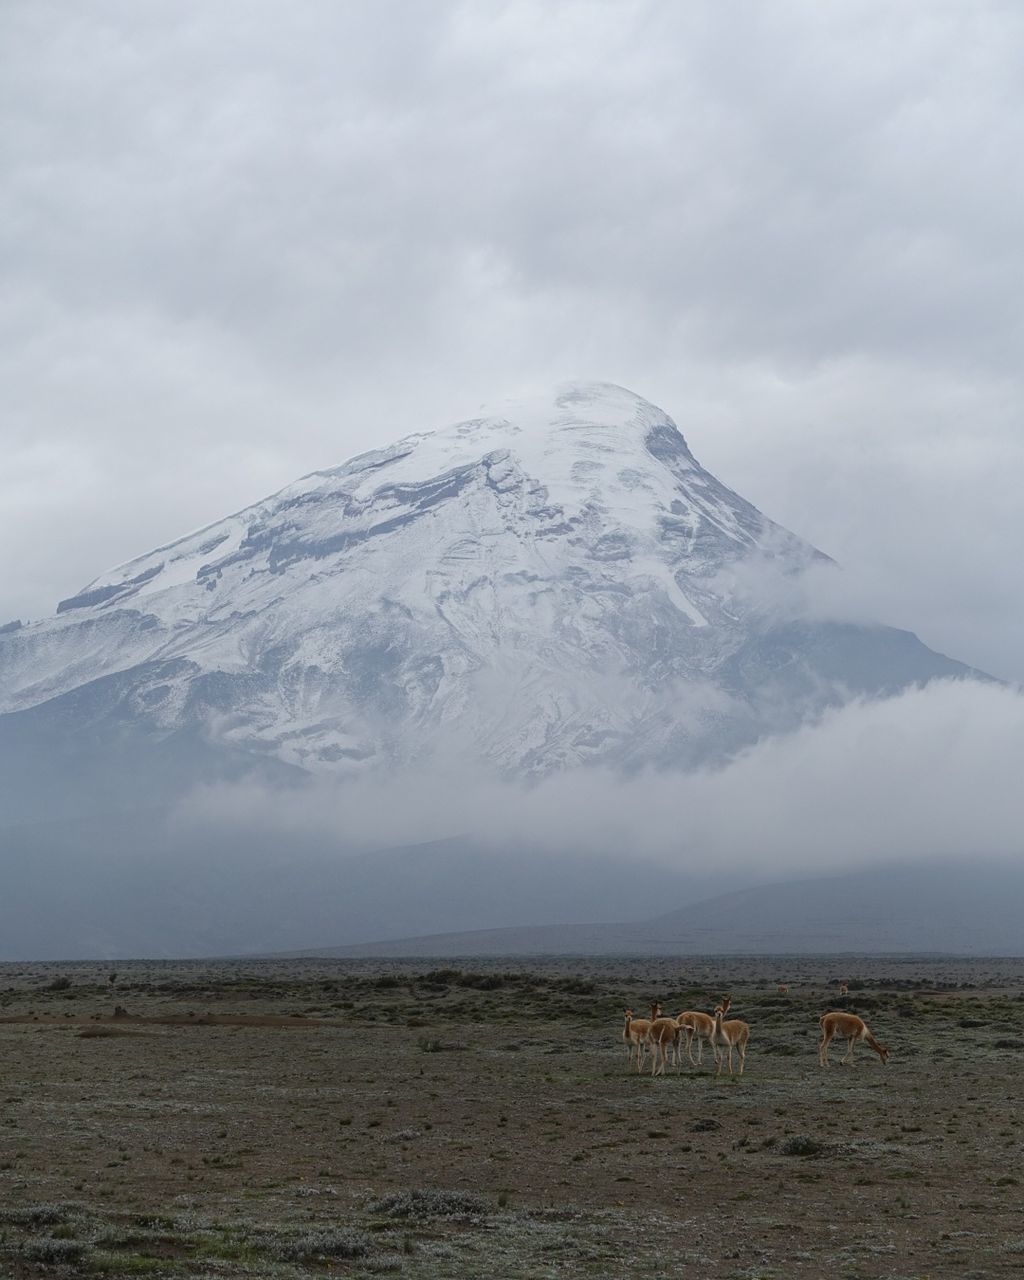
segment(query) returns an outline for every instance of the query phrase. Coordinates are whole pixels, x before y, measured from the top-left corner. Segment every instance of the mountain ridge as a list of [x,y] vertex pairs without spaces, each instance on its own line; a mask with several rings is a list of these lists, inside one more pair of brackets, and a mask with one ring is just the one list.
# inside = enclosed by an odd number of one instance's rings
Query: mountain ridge
[[584,924],[532,925],[419,936],[327,948],[313,948],[285,954],[323,958],[374,957],[450,959],[508,955],[656,955],[939,954],[1014,956],[1024,953],[1024,935],[1016,905],[1024,888],[1024,869],[993,865],[982,868],[964,863],[931,868],[902,865],[759,885],[715,895],[640,921]]

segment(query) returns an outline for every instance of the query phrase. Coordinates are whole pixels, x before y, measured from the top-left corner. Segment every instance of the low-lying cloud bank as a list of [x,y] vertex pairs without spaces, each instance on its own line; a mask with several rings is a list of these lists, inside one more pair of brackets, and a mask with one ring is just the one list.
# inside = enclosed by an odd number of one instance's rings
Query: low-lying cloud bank
[[[0,897],[0,959],[257,954],[480,929],[645,920],[681,912],[678,928],[628,934],[632,951],[654,942],[687,950],[898,949],[1021,952],[1017,912],[1022,880],[1024,693],[991,682],[936,683],[889,700],[852,703],[789,735],[766,739],[716,770],[621,774],[584,768],[521,786],[451,762],[343,785],[322,780],[294,786],[220,784],[195,791],[170,812],[152,806],[0,830],[4,893]],[[693,903],[759,886],[742,900],[765,905],[763,928],[734,939],[729,904],[691,913]],[[817,878],[818,886],[770,891],[764,885]],[[605,935],[587,934],[587,946],[602,946]],[[864,870],[830,885],[823,877]]]
[[719,769],[685,774],[652,771],[626,778],[603,770],[575,770],[529,786],[502,781],[472,768],[428,767],[341,785],[320,781],[292,791],[245,785],[211,787],[191,794],[174,815],[179,828],[222,826],[322,838],[325,845],[352,850],[405,846],[462,834],[484,849],[590,853],[657,862],[688,873],[746,873],[760,880],[886,863],[1020,858],[1024,821],[1024,789],[1020,784],[1020,762],[1024,755],[1024,694],[1018,689],[973,680],[935,683],[895,698],[850,704],[789,735],[764,740]]

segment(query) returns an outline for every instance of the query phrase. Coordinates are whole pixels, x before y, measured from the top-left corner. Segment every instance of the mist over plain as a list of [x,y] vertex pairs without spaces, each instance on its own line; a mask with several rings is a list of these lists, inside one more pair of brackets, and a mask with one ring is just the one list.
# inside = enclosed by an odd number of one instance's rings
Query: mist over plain
[[183,833],[208,824],[226,832],[274,831],[283,839],[297,833],[350,849],[384,848],[465,836],[481,849],[505,853],[510,849],[599,854],[656,863],[695,875],[724,872],[761,878],[847,870],[879,863],[965,857],[1018,858],[1024,807],[1017,764],[1024,750],[1024,695],[1015,688],[968,680],[938,682],[891,699],[858,701],[826,713],[818,723],[757,743],[723,766],[687,773],[648,770],[630,777],[600,769],[576,769],[528,784],[507,781],[463,763],[403,769],[393,776],[349,782],[317,781],[292,789],[244,783],[197,789],[178,806],[174,818]]

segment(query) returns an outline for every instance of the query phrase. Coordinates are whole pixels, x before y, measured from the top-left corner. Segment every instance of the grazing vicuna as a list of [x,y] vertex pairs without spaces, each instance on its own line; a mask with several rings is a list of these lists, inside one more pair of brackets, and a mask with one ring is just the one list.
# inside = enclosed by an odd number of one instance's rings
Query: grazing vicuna
[[819,1061],[821,1066],[829,1067],[828,1052],[830,1043],[837,1035],[849,1041],[849,1048],[841,1062],[852,1063],[854,1047],[858,1040],[862,1040],[878,1054],[883,1064],[887,1062],[889,1051],[874,1038],[864,1021],[856,1015],[839,1011],[833,1011],[822,1015],[819,1019],[822,1035],[819,1045]]

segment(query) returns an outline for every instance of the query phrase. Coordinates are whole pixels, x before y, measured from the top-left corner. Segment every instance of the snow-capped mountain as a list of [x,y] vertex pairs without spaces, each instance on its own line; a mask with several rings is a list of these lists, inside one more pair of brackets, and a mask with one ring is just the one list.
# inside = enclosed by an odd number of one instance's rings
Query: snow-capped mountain
[[806,618],[777,606],[808,567],[830,564],[821,553],[773,523],[699,466],[670,417],[640,397],[613,385],[564,386],[554,396],[406,439],[304,478],[254,506],[104,574],[60,605],[54,618],[0,629],[0,760],[10,777],[55,753],[118,756],[129,771],[150,751],[166,781],[263,760],[270,767],[351,774],[435,756],[466,756],[513,775],[533,775],[573,765],[691,765],[714,760],[765,733],[792,727],[829,704],[967,670],[900,631]]

